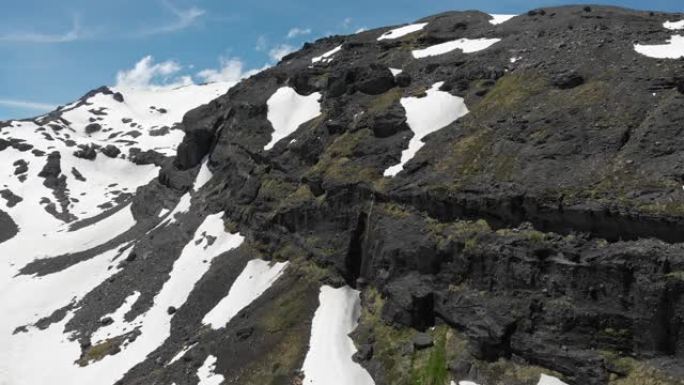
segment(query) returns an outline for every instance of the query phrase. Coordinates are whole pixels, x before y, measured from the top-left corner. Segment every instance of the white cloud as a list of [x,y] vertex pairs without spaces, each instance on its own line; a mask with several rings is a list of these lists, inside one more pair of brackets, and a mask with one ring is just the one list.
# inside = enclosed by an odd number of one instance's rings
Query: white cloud
[[176,20],[164,25],[142,29],[139,33],[141,35],[155,35],[176,32],[187,28],[195,24],[206,12],[202,9],[193,6],[187,9],[179,9],[167,0],[163,0],[162,3],[166,9],[172,13],[176,18]]
[[171,60],[158,63],[154,63],[153,57],[148,55],[142,59],[130,70],[118,71],[116,87],[133,88],[165,88],[189,85],[193,83],[191,77],[187,76],[177,76],[182,68],[177,62]]
[[199,72],[195,75],[204,82],[237,82],[242,79],[250,76],[259,71],[254,69],[245,71],[244,64],[240,59],[234,58],[224,58],[220,58],[221,67],[218,69],[206,69]]
[[299,36],[308,35],[312,32],[310,28],[300,28],[296,27],[289,30],[287,36],[288,40]]
[[290,45],[286,44],[281,44],[274,47],[269,50],[269,57],[274,61],[279,61],[285,56],[290,53],[295,51],[297,49],[296,48]]
[[44,44],[59,43],[65,43],[75,41],[82,37],[80,25],[78,19],[74,17],[71,28],[69,31],[59,34],[48,34],[39,32],[29,31],[17,32],[0,35],[0,42],[27,43],[40,43]]
[[256,42],[255,49],[257,51],[262,52],[267,50],[268,46],[268,41],[266,37],[262,35],[258,37]]
[[349,17],[346,17],[341,24],[341,27],[345,29],[349,29],[350,28],[353,21],[353,19]]
[[28,110],[41,111],[48,111],[52,110],[56,108],[56,106],[51,104],[35,102],[21,100],[7,99],[0,99],[0,106],[24,109]]

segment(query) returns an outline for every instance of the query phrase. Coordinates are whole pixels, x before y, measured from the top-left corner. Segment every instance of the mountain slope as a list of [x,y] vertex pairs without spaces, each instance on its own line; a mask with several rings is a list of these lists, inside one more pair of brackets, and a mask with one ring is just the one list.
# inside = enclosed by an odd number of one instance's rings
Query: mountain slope
[[321,39],[286,57],[279,64],[233,86],[216,84],[154,93],[99,89],[73,104],[41,118],[1,125],[0,154],[5,204],[0,210],[1,295],[2,321],[0,384],[94,383],[151,384],[471,384],[683,384],[684,256],[680,229],[684,219],[681,130],[684,95],[680,16],[603,7],[576,6],[534,10],[516,17],[470,12],[449,12],[419,20],[414,24]]

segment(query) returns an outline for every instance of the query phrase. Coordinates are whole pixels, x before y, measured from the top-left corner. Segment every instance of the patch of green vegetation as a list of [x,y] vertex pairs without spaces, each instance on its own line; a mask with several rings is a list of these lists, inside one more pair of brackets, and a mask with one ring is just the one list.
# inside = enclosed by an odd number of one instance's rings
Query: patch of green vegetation
[[684,380],[673,377],[668,375],[662,371],[646,363],[630,357],[626,357],[614,352],[605,351],[600,353],[608,364],[617,372],[627,374],[620,376],[616,374],[612,374],[608,385],[684,385]]
[[433,347],[425,350],[423,355],[421,351],[414,353],[413,357],[411,378],[410,383],[413,385],[446,385],[449,381],[449,374],[447,366],[447,334],[447,329],[442,327],[436,330],[433,334],[435,338],[435,343]]
[[504,359],[500,359],[494,362],[488,362],[478,361],[475,365],[481,375],[489,380],[489,383],[496,384],[518,384],[533,385],[537,384],[542,373],[563,379],[563,377],[560,373],[532,365],[524,365],[516,363]]
[[684,281],[684,271],[673,271],[665,275],[666,278],[671,279],[682,281]]
[[120,351],[119,344],[121,343],[121,339],[113,338],[111,339],[107,339],[99,343],[88,348],[77,362],[81,366],[86,366],[93,362],[99,361],[108,355],[115,354]]
[[347,132],[339,136],[335,140],[323,153],[318,163],[309,170],[309,174],[316,174],[321,175],[325,179],[348,183],[371,182],[382,177],[380,170],[360,164],[359,161],[354,159],[354,151],[359,144],[364,141],[371,140],[372,132],[368,129],[363,129],[353,132]]
[[286,178],[268,174],[263,177],[261,186],[259,190],[259,197],[264,200],[269,201],[279,202],[295,192],[299,186],[291,181],[284,180]]
[[395,103],[399,101],[403,94],[403,92],[399,87],[395,87],[375,97],[370,102],[367,107],[367,113],[372,114],[377,114],[385,111]]
[[477,104],[470,112],[476,117],[490,116],[494,111],[509,111],[516,110],[519,106],[530,98],[549,88],[547,79],[537,73],[525,72],[518,72],[508,74],[500,78],[479,104]]
[[412,215],[411,211],[404,205],[391,202],[375,205],[375,209],[377,213],[382,214],[396,218],[400,219],[403,218],[407,218]]
[[282,385],[291,384],[295,372],[300,369],[308,349],[309,335],[309,328],[306,321],[312,316],[311,293],[315,293],[316,284],[304,274],[303,278],[275,297],[273,301],[268,304],[263,316],[259,317],[259,323],[255,326],[268,332],[275,339],[269,347],[268,353],[259,360],[254,360],[250,366],[244,370],[238,383],[253,385]]

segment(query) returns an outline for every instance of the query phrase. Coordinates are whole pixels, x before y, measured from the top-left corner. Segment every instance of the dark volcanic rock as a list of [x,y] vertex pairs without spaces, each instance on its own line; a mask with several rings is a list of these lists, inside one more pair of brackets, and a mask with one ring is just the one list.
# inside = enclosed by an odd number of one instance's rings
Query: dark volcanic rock
[[102,128],[102,126],[98,123],[90,123],[92,124],[88,124],[85,128],[85,132],[88,134],[92,134],[101,130]]
[[388,68],[381,65],[374,64],[367,67],[363,67],[356,72],[354,74],[355,85],[358,90],[366,94],[374,95],[381,94],[392,88],[395,84],[394,77]]
[[74,152],[74,156],[80,158],[89,160],[93,160],[97,157],[97,153],[96,148],[93,144],[87,146],[85,145],[80,145],[78,146],[78,150]]
[[[362,307],[359,325],[352,335],[360,349],[354,358],[368,370],[377,385],[456,382],[467,379],[481,384],[536,385],[541,373],[551,373],[571,385],[680,384],[684,376],[684,192],[682,61],[647,58],[634,50],[634,43],[661,44],[676,33],[663,28],[663,22],[682,17],[599,6],[572,6],[534,10],[494,26],[489,15],[478,12],[448,12],[423,19],[424,29],[392,41],[376,40],[387,28],[322,39],[284,58],[281,63],[243,81],[213,101],[186,114],[180,126],[186,133],[175,158],[131,148],[128,158],[135,163],[160,165],[159,177],[136,192],[130,206],[138,224],[115,244],[136,240],[133,249],[116,261],[121,270],[80,302],[67,326],[81,342],[89,339],[103,317],[117,309],[134,289],[142,294],[126,318],[132,320],[149,309],[185,245],[215,240],[192,236],[207,215],[220,213],[225,230],[243,235],[244,244],[213,259],[182,305],[170,308],[170,334],[166,341],[120,380],[126,384],[194,383],[196,370],[210,354],[217,357],[216,370],[233,384],[300,382],[320,286],[350,285],[361,291]],[[409,128],[402,98],[423,97],[440,81],[439,91],[462,98],[469,113],[421,138],[422,147],[395,177],[384,176],[386,170],[399,161],[415,134]],[[270,289],[219,329],[202,326],[202,319],[228,292],[247,262],[255,257],[291,263]],[[285,85],[304,95],[321,92],[321,116],[300,125],[290,137],[264,152],[274,129],[268,118],[268,98]],[[458,50],[417,60],[410,52],[455,39],[501,39],[488,48],[471,54]],[[61,205],[65,191],[58,153],[51,153],[41,174]],[[210,183],[195,192],[193,188],[204,159],[213,175]],[[161,216],[190,197],[191,205],[160,226]],[[326,61],[312,64],[312,59],[339,46],[343,47]],[[91,259],[94,250],[64,259]],[[27,143],[0,141],[0,146],[16,148]],[[188,347],[183,359],[167,365],[171,358]],[[0,241],[3,235],[6,218],[0,210]],[[104,148],[103,153],[118,157],[118,150]],[[394,79],[389,67],[404,71]]]
[[109,157],[112,158],[116,158],[121,152],[121,150],[117,147],[113,145],[106,145],[106,146],[100,149],[100,150],[104,155]]

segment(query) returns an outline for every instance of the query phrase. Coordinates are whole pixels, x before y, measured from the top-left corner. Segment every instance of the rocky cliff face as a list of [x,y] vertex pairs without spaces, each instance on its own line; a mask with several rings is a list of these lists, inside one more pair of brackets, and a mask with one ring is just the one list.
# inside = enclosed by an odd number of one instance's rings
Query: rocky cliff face
[[[0,166],[15,178],[25,163],[54,198],[22,197],[21,187],[3,189],[8,208],[28,200],[58,223],[26,234],[28,221],[18,209],[0,212],[0,254],[11,256],[1,302],[7,311],[20,308],[28,291],[33,309],[4,323],[6,353],[0,371],[7,384],[65,382],[140,384],[444,384],[468,380],[480,384],[611,384],[684,384],[684,231],[684,141],[684,46],[679,45],[680,16],[603,7],[577,6],[534,10],[510,19],[477,12],[451,12],[425,18],[410,25],[322,39],[288,56],[278,64],[232,87],[227,93],[185,114],[180,124],[167,129],[141,123],[143,139],[183,131],[185,136],[160,148],[147,141],[111,143],[113,133],[79,149],[78,163],[66,178],[72,155],[48,145],[30,161],[8,157]],[[139,177],[106,206],[77,213],[73,185],[83,167],[102,155],[128,163]],[[63,129],[89,138],[104,129],[98,119],[76,126],[66,116],[68,108],[33,121],[6,123],[0,133],[0,155],[30,150],[31,140],[12,139],[23,126],[67,144]],[[80,103],[99,105],[93,98],[127,99],[107,89],[86,96]],[[43,301],[46,290],[69,287],[69,294]],[[35,364],[55,368],[47,377],[31,372]],[[87,114],[107,116],[112,111],[89,108]]]

